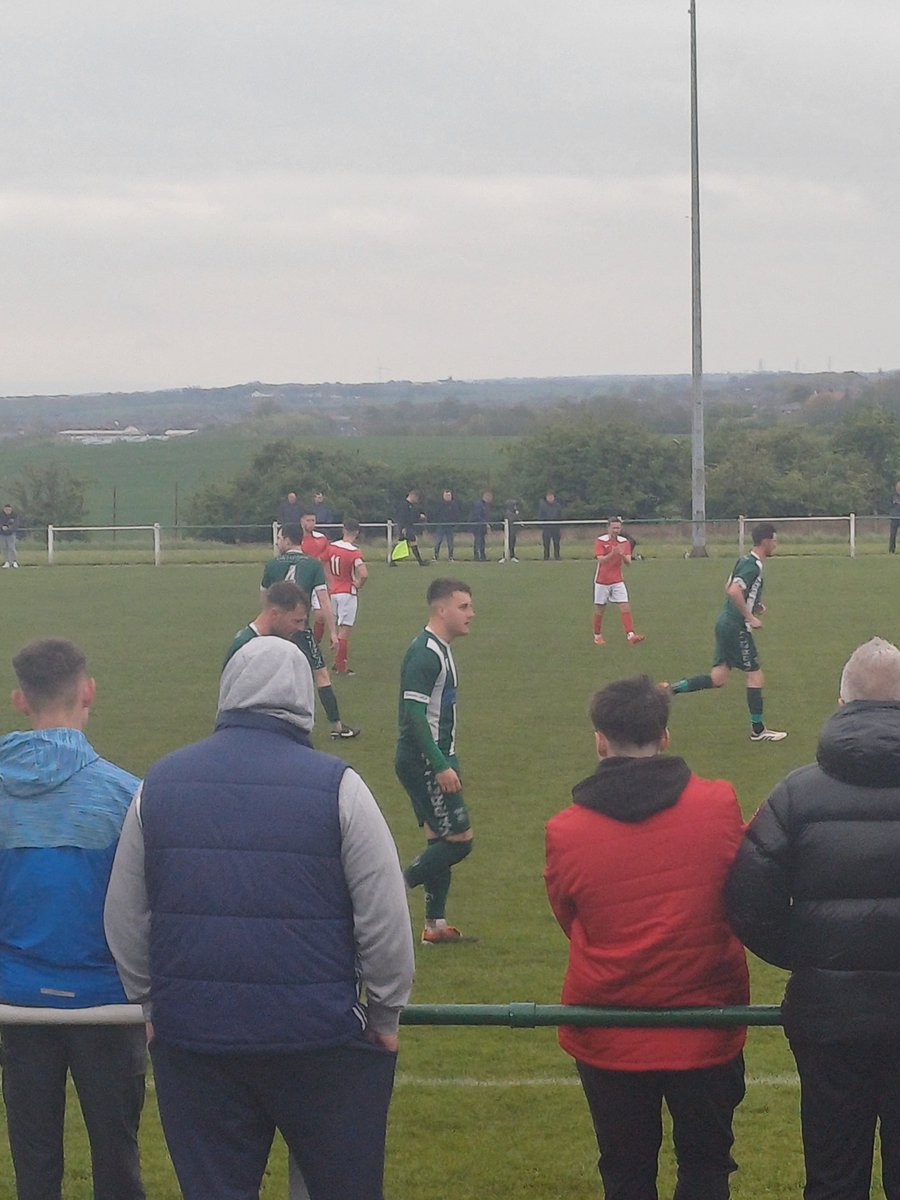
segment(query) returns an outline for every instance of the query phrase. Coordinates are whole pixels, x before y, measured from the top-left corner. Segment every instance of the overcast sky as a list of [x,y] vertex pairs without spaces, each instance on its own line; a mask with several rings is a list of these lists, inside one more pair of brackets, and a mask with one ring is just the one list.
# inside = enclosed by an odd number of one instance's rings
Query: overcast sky
[[[44,0],[6,8],[0,95],[3,176],[0,182],[0,395],[214,385],[252,380],[309,382],[690,371],[689,0],[152,0]],[[900,287],[900,20],[894,0],[697,0],[705,369],[898,369],[898,291]]]

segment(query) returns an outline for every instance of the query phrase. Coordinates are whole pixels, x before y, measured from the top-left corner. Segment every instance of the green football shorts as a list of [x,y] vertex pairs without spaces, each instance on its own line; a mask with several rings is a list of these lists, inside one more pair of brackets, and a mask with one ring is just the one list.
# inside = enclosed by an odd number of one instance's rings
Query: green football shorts
[[743,623],[736,625],[725,617],[720,617],[715,626],[715,648],[713,666],[723,665],[746,672],[752,672],[760,669],[759,659],[753,636]]
[[313,672],[325,668],[325,662],[318,644],[315,639],[311,630],[305,629],[295,633],[292,639],[307,659]]
[[[398,745],[395,761],[395,770],[398,778],[410,797],[419,827],[426,825],[440,838],[470,830],[470,818],[461,792],[447,794],[442,792],[437,782],[434,770],[423,755]],[[458,761],[455,756],[451,756],[448,763],[459,773]]]

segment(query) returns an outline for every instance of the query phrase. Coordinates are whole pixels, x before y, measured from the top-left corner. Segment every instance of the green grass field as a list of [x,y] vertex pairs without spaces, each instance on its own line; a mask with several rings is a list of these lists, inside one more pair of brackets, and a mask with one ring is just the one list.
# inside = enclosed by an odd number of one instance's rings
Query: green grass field
[[[470,638],[456,644],[460,674],[460,751],[476,837],[475,852],[455,873],[451,919],[481,936],[479,945],[420,951],[413,1002],[557,1002],[566,960],[566,942],[548,910],[541,879],[544,821],[568,802],[571,786],[594,768],[593,742],[585,711],[591,691],[611,679],[642,670],[661,680],[706,669],[722,590],[723,562],[653,559],[632,566],[629,583],[637,628],[648,640],[638,648],[626,645],[614,610],[606,617],[607,646],[596,648],[591,639],[591,566],[585,562],[455,563],[457,573],[472,584],[477,613]],[[0,694],[13,687],[9,656],[31,636],[70,636],[86,650],[98,682],[98,700],[89,733],[98,750],[139,774],[158,756],[210,731],[222,654],[234,631],[257,612],[259,565],[25,569],[0,573],[0,601],[5,615],[0,670]],[[570,1061],[556,1046],[554,1031],[413,1028],[403,1031],[390,1138],[386,1195],[392,1200],[429,1193],[441,1200],[587,1200],[600,1194],[590,1122]],[[758,640],[765,671],[768,723],[791,732],[784,744],[751,744],[740,677],[722,692],[675,698],[671,723],[672,745],[701,774],[731,778],[749,817],[782,774],[814,757],[818,729],[835,706],[840,668],[854,646],[876,633],[897,641],[895,559],[784,556],[767,564],[767,616]],[[419,833],[392,771],[398,665],[405,646],[425,619],[424,588],[435,572],[411,566],[392,571],[374,563],[350,654],[358,676],[335,683],[345,718],[364,727],[361,739],[341,747],[380,799],[405,862],[419,849]],[[752,1030],[747,1048],[748,1095],[738,1114],[734,1197],[798,1197],[802,1178],[797,1089],[791,1058],[779,1030]],[[151,1096],[142,1133],[149,1196],[172,1200],[179,1194],[166,1158]],[[86,1200],[91,1195],[83,1133],[73,1116],[66,1200]],[[754,1002],[778,1002],[783,982],[780,972],[753,962]],[[265,1196],[287,1196],[283,1151],[274,1156]],[[0,1175],[0,1200],[14,1196],[8,1158]],[[665,1152],[660,1194],[672,1193],[673,1173]],[[0,732],[18,727],[7,703],[0,712]],[[420,926],[420,892],[412,897],[413,925]]]
[[[255,437],[225,431],[166,441],[104,445],[83,445],[45,441],[23,444],[13,441],[0,441],[0,504],[6,500],[8,486],[27,466],[56,461],[87,483],[87,524],[160,524],[173,527],[177,516],[183,524],[191,496],[208,484],[226,482],[248,466],[253,456],[268,442],[279,440],[276,436]],[[409,437],[301,437],[289,439],[331,453],[339,453],[365,462],[379,462],[413,471],[425,465],[443,462],[463,463],[470,468],[484,467],[486,475],[501,462],[500,450],[514,439],[489,436]]]

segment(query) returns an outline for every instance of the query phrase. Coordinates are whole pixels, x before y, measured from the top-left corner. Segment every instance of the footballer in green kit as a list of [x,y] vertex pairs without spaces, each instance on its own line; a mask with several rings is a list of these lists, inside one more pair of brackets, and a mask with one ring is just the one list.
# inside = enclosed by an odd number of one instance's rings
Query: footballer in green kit
[[304,553],[300,547],[303,534],[301,526],[288,524],[281,529],[277,539],[278,555],[266,564],[259,590],[264,592],[275,582],[286,580],[296,583],[311,599],[315,596],[327,629],[332,649],[335,653],[339,647],[335,618],[329,595],[322,562]]
[[752,631],[761,627],[765,607],[762,600],[764,562],[776,552],[777,538],[775,526],[769,522],[762,522],[752,529],[753,549],[738,560],[726,584],[726,599],[715,626],[714,665],[709,673],[685,678],[673,683],[659,684],[675,695],[722,687],[727,681],[733,668],[746,674],[746,691],[751,723],[750,740],[760,742],[777,742],[787,737],[786,732],[768,729],[763,718],[763,690],[764,680]]
[[458,677],[451,646],[455,638],[467,635],[474,612],[470,587],[457,579],[438,578],[428,587],[429,622],[411,644],[402,663],[399,706],[399,733],[395,762],[396,775],[409,795],[418,824],[425,832],[427,847],[404,871],[407,887],[425,887],[425,927],[421,940],[426,946],[478,941],[450,925],[445,917],[452,868],[472,851],[473,833],[464,799],[456,746],[456,705]]

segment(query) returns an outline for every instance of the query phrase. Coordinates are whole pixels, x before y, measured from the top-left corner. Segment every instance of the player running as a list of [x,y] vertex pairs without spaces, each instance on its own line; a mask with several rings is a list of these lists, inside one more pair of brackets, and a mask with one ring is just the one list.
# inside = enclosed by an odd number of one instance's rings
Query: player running
[[751,530],[753,545],[751,552],[738,560],[727,582],[725,603],[716,623],[714,664],[709,674],[688,677],[671,684],[660,683],[675,695],[725,686],[733,668],[746,673],[746,695],[751,721],[750,741],[759,742],[777,742],[786,738],[788,733],[767,728],[763,718],[763,675],[751,630],[762,627],[761,615],[766,611],[762,599],[764,561],[776,553],[777,537],[774,523],[762,522]]
[[445,914],[453,867],[472,851],[473,833],[463,795],[455,742],[457,673],[450,645],[456,638],[467,635],[474,612],[470,586],[456,579],[441,578],[433,580],[426,594],[429,610],[429,622],[408,648],[401,667],[398,739],[395,762],[397,775],[411,799],[415,816],[427,839],[426,849],[403,872],[409,888],[425,885],[425,927],[421,940],[426,946],[478,941],[448,924]]
[[595,543],[595,556],[598,561],[594,584],[593,640],[596,645],[606,644],[601,631],[606,603],[611,602],[618,606],[621,620],[628,643],[632,645],[644,642],[645,636],[634,632],[628,593],[623,576],[623,566],[632,562],[632,542],[622,534],[622,517],[609,517],[608,522],[608,532],[598,537]]
[[368,578],[368,571],[362,555],[356,543],[360,529],[358,522],[348,519],[343,522],[342,538],[329,544],[329,555],[326,561],[326,574],[337,626],[338,644],[334,669],[338,675],[352,676],[356,673],[348,667],[349,641],[356,618],[358,607],[358,593]]

